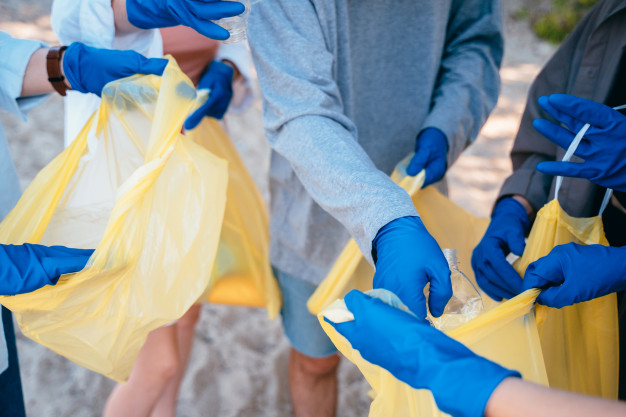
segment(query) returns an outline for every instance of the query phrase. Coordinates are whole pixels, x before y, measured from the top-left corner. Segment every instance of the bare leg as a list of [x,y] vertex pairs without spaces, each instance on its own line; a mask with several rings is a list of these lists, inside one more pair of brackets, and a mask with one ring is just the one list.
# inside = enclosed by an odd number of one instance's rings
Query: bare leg
[[178,372],[170,382],[161,396],[150,417],[174,417],[176,414],[176,409],[179,391],[188,363],[195,334],[195,327],[199,319],[202,305],[198,304],[191,307],[188,311],[176,324],[178,340],[179,363]]
[[150,333],[135,363],[129,379],[126,383],[117,385],[109,397],[105,406],[103,417],[148,417],[168,384],[176,374],[179,367],[179,359],[176,329],[175,325],[171,325],[154,330]]
[[324,358],[315,358],[307,356],[292,348],[290,354],[288,369],[291,399],[296,417],[334,417],[336,412],[337,396],[337,371],[340,358],[337,354]]

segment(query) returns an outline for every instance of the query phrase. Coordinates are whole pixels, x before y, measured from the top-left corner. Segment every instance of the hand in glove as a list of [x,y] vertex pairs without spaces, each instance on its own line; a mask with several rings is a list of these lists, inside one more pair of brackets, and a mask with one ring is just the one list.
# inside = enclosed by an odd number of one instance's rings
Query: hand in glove
[[536,130],[562,148],[567,149],[578,131],[587,123],[591,125],[573,154],[585,160],[582,162],[564,162],[558,161],[542,162],[537,165],[537,169],[547,174],[560,176],[585,178],[601,186],[621,191],[626,191],[626,117],[619,112],[605,105],[589,100],[563,94],[554,94],[548,97],[539,97],[538,102],[541,107],[558,121],[565,124],[568,129],[543,119],[537,119],[532,123]]
[[126,0],[126,9],[128,20],[131,24],[141,29],[162,28],[182,25],[190,27],[206,37],[218,40],[224,40],[229,38],[229,32],[213,22],[220,19],[240,15],[246,9],[242,3],[235,1],[205,0]]
[[84,93],[93,93],[100,96],[103,88],[108,82],[138,74],[148,74],[161,75],[168,63],[167,59],[159,58],[146,58],[142,55],[134,51],[125,51],[102,49],[90,47],[78,42],[71,43],[64,53],[62,62],[64,74],[72,89]]
[[32,292],[46,285],[55,285],[60,275],[77,272],[83,269],[92,254],[93,250],[67,248],[62,246],[46,246],[26,243],[22,245],[0,245],[0,295],[11,295]]
[[522,292],[522,280],[520,276],[505,258],[511,252],[519,256],[523,253],[525,246],[525,235],[530,227],[530,220],[526,210],[521,203],[510,197],[502,199],[498,202],[492,214],[490,223],[482,239],[473,251],[471,262],[477,282],[481,289],[496,301],[500,301],[504,298],[509,299]]
[[395,219],[380,229],[373,242],[372,254],[376,264],[376,269],[373,281],[373,288],[384,288],[396,294],[408,308],[421,318],[426,318],[426,301],[424,293],[425,286],[430,282],[429,308],[432,315],[436,317],[440,316],[452,295],[449,267],[445,258],[437,243],[428,232],[419,217],[411,216]]
[[446,413],[460,417],[482,417],[488,401],[496,387],[507,377],[520,377],[519,373],[505,368],[475,354],[463,345],[408,313],[390,306],[379,300],[370,297],[356,290],[352,290],[344,299],[347,307],[354,314],[354,320],[341,323],[334,323],[326,319],[339,333],[343,335],[365,360],[384,368],[400,380],[417,389],[427,389],[431,391],[439,408]]
[[557,246],[547,255],[530,264],[525,272],[524,281],[524,289],[539,288],[543,289],[537,299],[538,303],[551,307],[559,308],[586,301],[619,291],[626,290],[626,247],[608,247],[600,245],[581,245],[570,243]]
[[425,187],[440,180],[445,173],[447,165],[448,142],[445,134],[436,128],[426,128],[417,137],[414,156],[407,167],[407,174],[412,176],[416,175],[424,169],[425,171],[425,179],[423,187]]
[[233,93],[232,84],[233,80],[234,70],[230,65],[214,60],[203,74],[198,85],[198,89],[209,89],[209,96],[206,102],[195,111],[192,115],[187,118],[184,125],[185,129],[190,130],[196,127],[206,115],[218,119],[222,119],[232,99]]

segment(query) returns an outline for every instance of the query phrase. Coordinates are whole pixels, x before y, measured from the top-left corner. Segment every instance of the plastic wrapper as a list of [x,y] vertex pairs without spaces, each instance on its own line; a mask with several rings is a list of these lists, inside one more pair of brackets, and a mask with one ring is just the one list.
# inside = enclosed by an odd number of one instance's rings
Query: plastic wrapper
[[[476,317],[484,311],[484,307],[480,293],[463,272],[459,271],[456,252],[456,249],[443,249],[444,256],[448,262],[451,273],[450,277],[453,291],[453,295],[447,304],[441,317],[434,317],[429,314],[427,318],[434,327],[440,330],[450,330],[470,321]],[[428,294],[428,286],[424,293]]]

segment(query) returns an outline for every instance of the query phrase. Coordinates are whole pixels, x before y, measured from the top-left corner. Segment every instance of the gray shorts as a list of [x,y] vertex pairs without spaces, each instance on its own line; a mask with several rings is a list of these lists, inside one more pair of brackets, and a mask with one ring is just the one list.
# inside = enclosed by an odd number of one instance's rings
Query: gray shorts
[[317,287],[313,284],[274,268],[274,272],[281,290],[283,302],[281,312],[283,328],[286,336],[294,349],[305,355],[316,358],[327,357],[337,353],[337,349],[323,330],[316,316],[310,313],[307,308],[306,303]]

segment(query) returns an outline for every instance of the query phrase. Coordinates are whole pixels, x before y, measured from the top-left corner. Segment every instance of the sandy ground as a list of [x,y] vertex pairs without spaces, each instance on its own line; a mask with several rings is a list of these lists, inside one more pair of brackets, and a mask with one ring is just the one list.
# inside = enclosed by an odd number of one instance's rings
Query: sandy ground
[[[178,415],[183,417],[204,416],[278,417],[291,415],[286,378],[288,344],[282,333],[279,321],[268,322],[264,310],[219,306],[204,304],[202,318],[198,326],[191,360],[181,391]],[[533,37],[526,22],[516,22],[510,17],[522,0],[505,0],[506,49],[502,71],[502,93],[497,106],[476,142],[466,151],[449,172],[448,177],[451,198],[475,214],[487,216],[499,188],[511,169],[508,155],[524,104],[529,83],[556,48]],[[26,405],[29,416],[81,417],[99,416],[114,382],[80,367],[18,334],[18,345]],[[0,113],[0,121],[6,131],[18,169],[22,186],[26,187],[38,171],[62,150],[63,107],[61,98],[55,95],[31,113],[28,125],[5,113]],[[245,115],[228,118],[227,123],[233,137],[264,195],[267,196],[268,149],[261,130],[261,105],[259,99]],[[0,0],[0,30],[6,30],[16,36],[42,39],[51,43],[57,42],[49,26],[49,0],[23,2],[19,0]],[[339,417],[367,416],[369,404],[367,385],[356,368],[344,360],[340,369]]]

